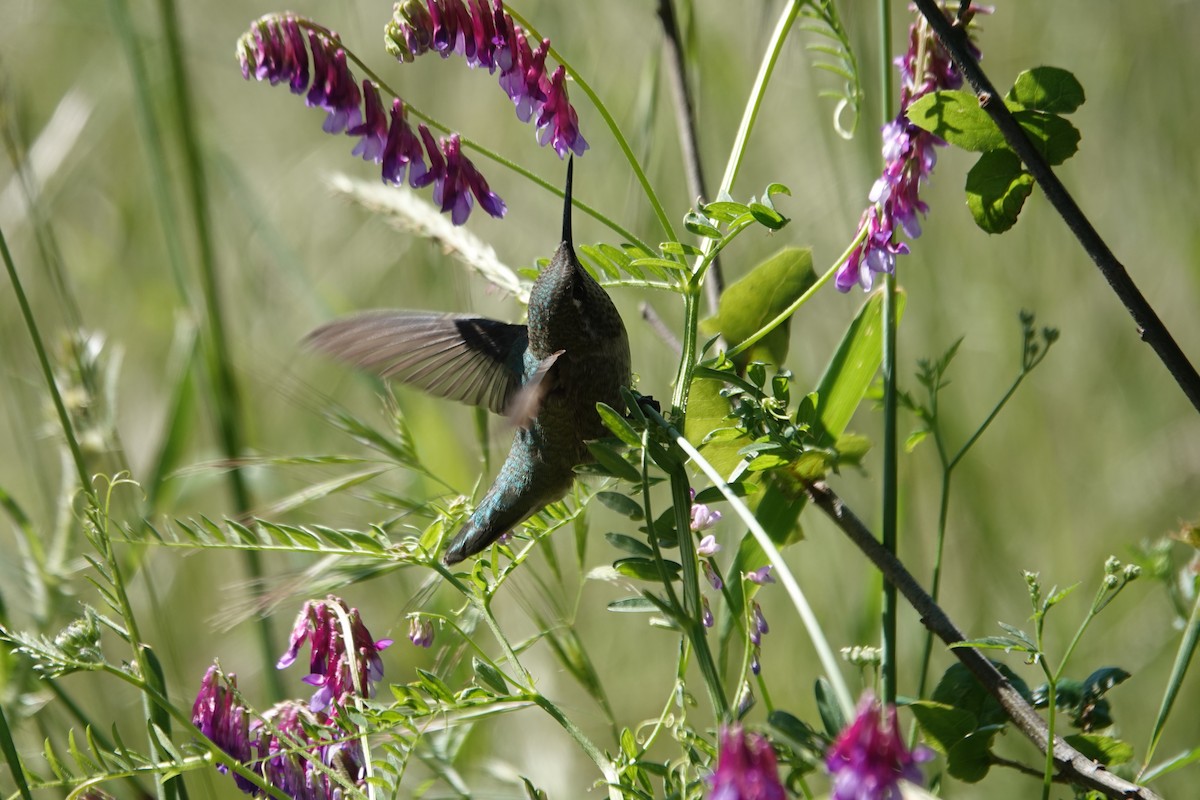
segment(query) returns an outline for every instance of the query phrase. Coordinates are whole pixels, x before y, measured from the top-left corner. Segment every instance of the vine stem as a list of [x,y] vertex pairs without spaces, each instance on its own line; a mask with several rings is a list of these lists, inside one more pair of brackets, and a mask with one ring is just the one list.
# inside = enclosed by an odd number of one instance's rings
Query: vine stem
[[1200,376],[1123,266],[1082,211],[1077,203],[1019,125],[970,51],[964,28],[949,21],[934,0],[913,0],[977,95],[982,108],[996,124],[1007,143],[1021,160],[1122,303],[1138,327],[1139,337],[1151,347],[1194,407],[1200,412]]

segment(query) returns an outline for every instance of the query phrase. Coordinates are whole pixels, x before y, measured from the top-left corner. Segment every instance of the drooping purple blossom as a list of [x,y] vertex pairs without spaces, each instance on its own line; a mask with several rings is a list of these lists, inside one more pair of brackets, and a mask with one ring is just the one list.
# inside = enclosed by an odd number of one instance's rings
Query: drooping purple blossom
[[[192,722],[202,734],[233,759],[243,764],[249,763],[252,758],[250,732],[250,719],[247,710],[236,698],[236,677],[233,673],[223,677],[214,664],[206,672],[192,710]],[[257,787],[241,775],[233,773],[236,783],[243,792],[254,793],[258,791]],[[217,769],[223,773],[231,772],[226,765],[218,764]],[[221,678],[227,679],[228,685]]]
[[410,618],[408,636],[413,645],[418,647],[427,648],[432,645],[434,638],[434,628],[432,622],[421,618],[420,616],[415,615]]
[[[507,205],[492,190],[475,165],[462,152],[457,133],[439,143],[427,130],[420,136],[414,133],[407,120],[407,107],[398,97],[393,100],[390,116],[386,111],[377,85],[364,79],[360,85],[348,65],[347,55],[335,33],[289,14],[262,17],[239,41],[238,54],[244,77],[272,83],[287,82],[294,93],[306,95],[306,104],[326,111],[323,129],[330,134],[344,133],[358,139],[351,154],[382,165],[381,174],[384,183],[400,185],[406,178],[415,189],[432,184],[436,202],[452,216],[454,224],[461,225],[467,220],[475,199],[489,215],[503,217]],[[474,51],[479,40],[493,48],[494,28],[480,23],[478,32],[468,13],[470,47],[462,45],[463,53]],[[425,43],[419,34],[424,28],[411,28],[414,46],[429,49],[433,42]],[[410,0],[408,5],[423,8],[417,0]],[[455,27],[455,43],[463,38]],[[431,174],[426,162],[435,165]]]
[[838,737],[826,754],[826,766],[833,777],[832,800],[901,800],[900,780],[920,785],[923,779],[918,764],[932,758],[932,753],[922,746],[910,752],[901,738],[894,706],[888,706],[885,712],[869,692],[860,701],[855,719]]
[[713,589],[719,591],[723,588],[723,580],[719,574],[707,559],[701,562],[705,575]]
[[779,778],[774,751],[769,741],[759,734],[745,732],[740,724],[736,723],[721,730],[717,767],[711,779],[711,788],[707,800],[786,800],[787,795]]
[[516,114],[522,122],[535,122],[538,144],[552,146],[561,159],[570,151],[581,156],[589,147],[579,130],[577,112],[570,103],[566,86],[566,69],[561,65],[549,76],[545,64],[551,44],[548,39],[532,44],[525,30],[515,24],[500,0],[494,0],[490,10],[485,0],[406,0],[397,4],[385,35],[389,50],[399,61],[408,62],[428,52],[438,52],[444,59],[454,55],[464,58],[470,68],[484,67],[491,73],[499,71],[498,82],[513,103]]
[[[927,213],[928,207],[919,196],[920,187],[929,177],[936,162],[936,147],[945,145],[945,141],[909,122],[907,112],[913,102],[930,92],[961,88],[962,78],[946,50],[920,15],[910,27],[908,50],[895,60],[901,79],[899,113],[882,128],[884,171],[869,193],[870,206],[859,221],[858,234],[862,238],[836,276],[836,285],[843,293],[856,284],[870,291],[876,274],[895,272],[896,256],[909,253],[908,246],[895,240],[899,228],[911,240],[921,235],[919,216]],[[991,9],[972,5],[968,14],[989,13]]]
[[704,627],[711,628],[714,624],[715,620],[707,597],[702,596],[701,599],[702,607],[701,620]]
[[709,534],[702,537],[696,548],[699,555],[704,556],[712,556],[721,550],[721,546],[717,541],[714,535]]
[[[371,697],[374,693],[374,683],[383,678],[383,666],[379,653],[393,642],[389,639],[373,640],[362,621],[358,610],[349,608],[340,598],[331,595],[322,601],[307,601],[297,618],[290,636],[288,649],[277,663],[277,668],[286,668],[294,662],[303,644],[308,641],[311,649],[309,674],[303,681],[318,688],[309,703],[314,711],[323,711],[332,704],[342,705],[348,696]],[[344,635],[343,618],[348,620],[351,639],[348,644]]]

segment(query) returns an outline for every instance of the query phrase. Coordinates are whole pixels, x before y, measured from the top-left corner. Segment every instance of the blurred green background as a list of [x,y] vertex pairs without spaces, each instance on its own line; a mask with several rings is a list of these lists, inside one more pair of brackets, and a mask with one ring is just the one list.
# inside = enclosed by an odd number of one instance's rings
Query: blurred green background
[[[1129,561],[1133,547],[1200,517],[1200,423],[1068,231],[1036,190],[1014,231],[991,238],[973,226],[961,193],[970,155],[943,150],[930,186],[924,234],[898,268],[909,297],[900,339],[902,385],[915,390],[914,364],[965,338],[941,402],[952,441],[962,441],[1007,387],[1019,364],[1019,309],[1062,331],[1061,340],[956,473],[946,556],[944,607],[969,637],[997,633],[997,620],[1023,625],[1029,611],[1021,569],[1039,570],[1045,585],[1084,584],[1049,623],[1056,653],[1065,647],[1110,554]],[[378,168],[349,157],[352,140],[321,133],[322,115],[285,90],[242,80],[233,44],[255,17],[283,7],[225,0],[179,6],[182,41],[209,191],[213,241],[249,455],[364,454],[362,447],[324,421],[328,396],[382,427],[384,410],[372,382],[301,351],[299,339],[335,314],[381,305],[465,311],[516,320],[523,311],[427,243],[395,229],[329,191],[331,173],[377,180]],[[96,471],[113,471],[123,458],[139,481],[154,471],[179,383],[178,342],[199,323],[172,276],[128,61],[114,27],[113,2],[0,0],[0,114],[29,154],[38,181],[36,213],[25,205],[11,156],[0,165],[0,223],[46,339],[58,343],[71,322],[34,232],[42,215],[83,326],[103,346],[113,385],[89,407],[95,419],[111,413],[123,457],[98,423],[89,454]],[[1072,120],[1084,133],[1079,152],[1059,173],[1189,355],[1200,360],[1197,116],[1200,10],[1194,5],[1025,1],[1002,4],[977,35],[988,73],[1003,91],[1022,69],[1047,63],[1073,71],[1089,95]],[[731,281],[785,244],[811,245],[822,270],[849,242],[879,164],[875,4],[850,2],[841,11],[858,51],[868,96],[856,139],[844,142],[832,132],[831,76],[812,70],[806,35],[796,30],[782,55],[734,194],[740,200],[779,180],[793,191],[777,205],[793,222],[777,235],[745,235],[722,261]],[[531,0],[516,6],[593,85],[625,132],[674,220],[688,209],[653,2],[559,3]],[[267,697],[252,624],[237,614],[252,596],[240,557],[148,548],[134,592],[178,703],[187,707],[211,658],[239,673],[246,695]],[[330,26],[412,104],[558,185],[564,166],[518,122],[494,78],[433,57],[397,66],[380,47],[390,3],[308,1],[289,6]],[[0,487],[21,505],[47,541],[64,518],[60,438],[11,287],[0,288]],[[1164,586],[1145,579],[1128,589],[1077,650],[1073,678],[1112,664],[1134,673],[1111,697],[1118,730],[1142,755],[1180,635]],[[715,187],[780,3],[697,3],[690,20],[701,147],[708,184]],[[623,588],[589,581],[581,590],[575,624],[625,725],[658,715],[673,680],[676,637],[646,627],[644,617],[606,613]],[[506,759],[554,797],[577,796],[599,776],[553,721],[533,709],[479,727],[462,768],[483,796],[516,796],[494,760]],[[787,555],[835,647],[875,642],[878,578],[840,534],[811,511],[802,517],[808,537]],[[199,385],[154,518],[233,515],[213,414]],[[530,266],[557,244],[559,200],[482,158],[477,163],[510,209],[502,222],[476,211],[467,225],[513,267]],[[665,239],[597,111],[576,90],[572,95],[592,150],[576,165],[576,194],[652,243]],[[460,492],[469,493],[482,468],[471,410],[397,390],[423,459]],[[820,667],[780,590],[760,594],[772,626],[762,657],[775,704],[815,722],[811,687]],[[406,681],[438,657],[404,642],[405,614],[422,576],[399,573],[343,590],[376,634],[401,640],[384,655],[389,680]],[[940,476],[929,444],[902,458],[901,555],[921,581],[929,581]],[[790,366],[802,391],[812,387],[862,298],[829,289],[793,321]],[[158,3],[130,4],[173,177],[166,191],[184,209],[188,182],[172,110]],[[682,310],[674,295],[612,290],[630,331],[641,392],[669,398],[675,359],[638,315],[644,299],[675,329]],[[59,628],[78,611],[71,597],[48,609],[32,590],[19,540],[6,517],[0,591],[13,626]],[[604,718],[542,647],[527,656],[541,686],[606,748],[614,748]],[[280,497],[346,472],[342,467],[253,467],[246,472],[255,510],[269,517]],[[287,521],[359,528],[382,518],[363,491],[282,514]],[[95,719],[135,731],[143,722],[129,695],[83,676],[69,679]],[[833,478],[833,485],[868,523],[878,520],[878,447],[864,467]],[[54,704],[23,710],[20,741],[34,764],[44,735],[63,740],[68,721]],[[1197,746],[1195,678],[1186,682],[1158,757]],[[947,797],[1008,797],[1035,792],[1034,780],[996,771],[983,785],[948,784]],[[536,597],[531,580],[518,576],[497,612],[515,635],[532,632],[524,606]],[[901,694],[913,694],[922,636],[915,614],[902,615]],[[596,507],[587,562],[600,567],[618,556],[599,534],[630,524]],[[85,543],[74,536],[65,594],[95,602],[83,576]],[[397,469],[373,484],[418,500],[438,488]],[[200,297],[195,232],[183,218],[187,296]],[[576,215],[577,242],[617,241],[598,222]],[[864,405],[852,427],[879,441],[879,414]],[[1195,778],[1186,770],[1161,783],[1167,796],[1187,796]],[[305,589],[276,613],[277,651]],[[285,575],[311,563],[298,557],[266,560],[268,574]],[[1013,733],[999,749],[1034,764],[1034,749]],[[22,670],[9,662],[0,698],[15,701]],[[902,49],[908,17],[895,2],[894,47]],[[233,783],[216,777],[198,790],[233,797]],[[494,424],[493,456],[507,448],[507,432]],[[1012,657],[1009,664],[1032,684],[1041,676]],[[743,533],[727,522],[718,532],[726,542]],[[288,692],[303,694],[298,674],[287,676]],[[939,650],[935,673],[953,661]]]

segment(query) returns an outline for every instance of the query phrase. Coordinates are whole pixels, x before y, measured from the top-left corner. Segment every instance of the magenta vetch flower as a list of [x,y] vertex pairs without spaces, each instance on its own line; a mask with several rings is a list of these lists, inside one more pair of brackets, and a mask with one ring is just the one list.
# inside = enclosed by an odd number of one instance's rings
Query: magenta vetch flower
[[[246,764],[251,761],[250,719],[246,708],[236,701],[236,676],[232,673],[227,676],[228,686],[221,681],[222,675],[214,664],[206,672],[192,711],[192,723],[209,739],[234,760]],[[234,773],[235,782],[243,792],[254,793],[258,791],[257,787],[241,775]],[[229,768],[219,763],[216,768],[223,773],[229,773]]]
[[[379,653],[393,642],[389,639],[373,640],[362,621],[357,609],[348,608],[340,598],[329,595],[324,601],[306,601],[296,620],[289,641],[289,648],[277,663],[277,668],[286,668],[294,662],[305,640],[311,644],[310,673],[303,681],[318,687],[310,702],[313,711],[323,711],[332,704],[342,705],[347,696],[371,697],[374,693],[374,683],[382,678],[383,668]],[[347,643],[344,633],[342,618],[348,619],[351,641]]]
[[[859,221],[858,234],[862,239],[836,276],[836,287],[844,292],[857,284],[870,291],[876,274],[894,272],[897,256],[909,253],[908,246],[895,240],[899,228],[911,240],[921,235],[920,217],[929,210],[919,195],[920,185],[929,178],[936,161],[935,147],[945,145],[944,141],[912,124],[906,116],[913,101],[931,92],[962,87],[962,77],[924,18],[919,15],[909,30],[909,48],[895,62],[901,77],[900,107],[896,118],[883,126],[882,133],[885,169],[869,193],[870,206]],[[990,8],[972,5],[967,18],[977,13],[990,13]]]
[[736,723],[721,730],[717,769],[711,778],[711,789],[707,800],[786,800],[787,795],[779,779],[774,751],[769,741],[761,735],[745,733],[740,724]]
[[833,778],[832,800],[902,800],[899,781],[903,780],[920,785],[923,779],[918,764],[931,759],[933,754],[926,748],[919,747],[911,753],[907,748],[899,731],[895,706],[888,706],[885,712],[869,692],[860,701],[855,720],[840,734],[827,753],[826,765]]
[[550,144],[561,159],[570,151],[581,156],[589,147],[579,130],[577,113],[568,98],[565,69],[561,64],[552,75],[547,75],[546,60],[551,45],[548,39],[532,44],[526,32],[511,19],[500,0],[493,0],[491,9],[485,0],[405,0],[396,4],[393,18],[387,27],[385,37],[389,51],[400,61],[409,62],[428,52],[438,52],[444,59],[454,55],[464,58],[471,68],[483,67],[498,75],[499,84],[513,103],[518,117],[522,122],[534,121],[539,145]]
[[306,94],[306,105],[323,109],[327,114],[323,127],[326,132],[359,138],[351,154],[380,165],[383,182],[400,185],[406,176],[413,189],[433,184],[434,199],[458,226],[465,223],[476,200],[489,215],[502,218],[507,207],[462,151],[457,133],[438,141],[426,130],[418,137],[407,121],[407,108],[401,99],[395,97],[388,115],[377,85],[365,79],[359,84],[348,65],[347,55],[336,33],[289,14],[262,17],[239,41],[238,54],[244,77],[272,83],[287,82],[295,94]]
[[410,617],[408,636],[413,645],[424,648],[430,647],[434,639],[434,629],[431,621],[422,619],[418,616]]

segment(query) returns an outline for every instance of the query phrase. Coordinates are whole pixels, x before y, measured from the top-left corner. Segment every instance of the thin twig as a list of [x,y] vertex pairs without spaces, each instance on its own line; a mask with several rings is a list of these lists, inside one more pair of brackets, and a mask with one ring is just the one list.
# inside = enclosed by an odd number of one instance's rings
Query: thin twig
[[[709,199],[706,189],[700,162],[693,98],[687,79],[684,49],[672,0],[658,0],[658,13],[664,33],[664,42],[667,52],[667,72],[674,100],[682,157],[690,198]],[[720,295],[724,287],[724,280],[718,257],[713,259],[705,286],[707,300],[711,314],[717,314]]]
[[667,345],[671,347],[677,355],[682,353],[682,345],[671,329],[666,324],[648,302],[643,301],[639,305],[639,310],[643,319]]
[[[811,501],[824,512],[880,570],[885,580],[894,585],[921,617],[922,623],[949,646],[966,640],[942,609],[925,591],[897,558],[888,552],[873,534],[825,483],[816,481],[806,486]],[[1045,721],[988,658],[975,648],[952,646],[951,651],[974,675],[981,684],[998,702],[1015,725],[1045,754],[1049,730]],[[1143,800],[1160,800],[1152,790],[1129,782],[1106,770],[1104,766],[1087,758],[1060,738],[1055,737],[1053,751],[1058,772],[1071,782],[1102,793],[1111,798],[1139,798]]]
[[1131,278],[1013,116],[971,52],[964,27],[949,20],[933,0],[914,0],[917,6],[975,92],[983,109],[997,125],[1007,143],[1021,160],[1126,308],[1137,325],[1140,338],[1151,346],[1196,409],[1200,411],[1200,376]]

